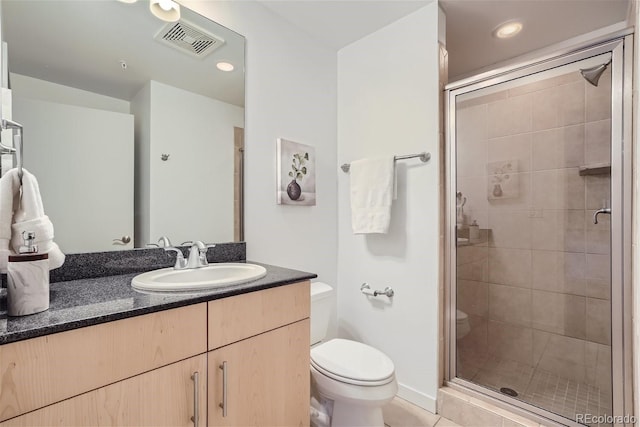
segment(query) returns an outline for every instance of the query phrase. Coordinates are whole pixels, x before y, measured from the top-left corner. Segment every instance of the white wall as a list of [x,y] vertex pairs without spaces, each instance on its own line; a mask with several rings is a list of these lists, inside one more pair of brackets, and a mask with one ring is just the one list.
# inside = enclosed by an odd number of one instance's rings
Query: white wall
[[[154,81],[151,81],[151,123],[150,174],[151,180],[150,208],[151,212],[150,235],[156,239],[165,233],[177,242],[199,240],[207,242],[233,242],[234,206],[233,178],[234,174],[234,127],[244,127],[244,112],[242,108]],[[161,161],[161,154],[170,154],[168,161]]]
[[129,249],[134,248],[131,243],[125,246],[115,245],[112,240],[133,235],[133,182],[134,118],[130,114],[38,100],[23,97],[13,94],[13,114],[15,119],[27,129],[24,147],[24,165],[38,180],[45,212],[54,224],[56,242],[64,253],[75,253]]
[[36,99],[58,103],[123,113],[129,113],[129,103],[128,101],[103,95],[96,93],[54,83],[48,81],[14,73],[10,73],[10,78],[11,88],[14,94],[27,98]]
[[[338,55],[338,164],[365,157],[430,151],[432,158],[427,165],[416,160],[398,161],[398,196],[393,206],[391,226],[388,235],[353,235],[351,231],[349,199],[349,174],[339,173],[338,319],[340,335],[353,338],[379,348],[394,360],[400,388],[399,395],[433,412],[438,386],[438,339],[439,201],[438,81],[438,7],[435,2],[342,49]],[[366,298],[358,289],[364,281],[378,290],[391,285],[397,293],[390,304],[383,298]]]
[[[248,259],[254,260],[317,273],[320,279],[335,285],[337,278],[337,235],[336,200],[338,164],[336,154],[336,52],[322,46],[257,2],[219,1],[184,1],[184,5],[247,37],[246,51],[245,226]],[[276,205],[276,139],[279,137],[314,146],[316,150],[317,205],[312,207]]]
[[[153,243],[162,235],[168,236],[177,244],[184,241],[227,242],[233,240],[234,206],[233,180],[234,174],[234,127],[244,127],[244,112],[242,108],[151,80],[132,100],[131,107],[136,117],[136,247],[143,247],[148,243]],[[163,154],[169,154],[167,162],[160,159]]]

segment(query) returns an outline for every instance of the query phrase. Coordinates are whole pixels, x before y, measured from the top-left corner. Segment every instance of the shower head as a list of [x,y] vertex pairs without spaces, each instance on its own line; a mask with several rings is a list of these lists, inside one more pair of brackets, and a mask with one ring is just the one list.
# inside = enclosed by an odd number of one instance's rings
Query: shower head
[[580,69],[581,75],[592,85],[597,87],[599,79],[610,63],[610,60],[609,62],[585,69]]

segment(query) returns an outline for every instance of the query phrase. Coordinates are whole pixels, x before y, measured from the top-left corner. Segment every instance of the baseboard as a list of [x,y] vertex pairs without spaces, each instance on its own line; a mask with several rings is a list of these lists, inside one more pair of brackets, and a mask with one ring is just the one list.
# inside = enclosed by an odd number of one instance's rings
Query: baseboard
[[435,398],[408,386],[399,383],[398,385],[399,389],[397,395],[397,396],[414,404],[432,413],[436,414],[436,398]]

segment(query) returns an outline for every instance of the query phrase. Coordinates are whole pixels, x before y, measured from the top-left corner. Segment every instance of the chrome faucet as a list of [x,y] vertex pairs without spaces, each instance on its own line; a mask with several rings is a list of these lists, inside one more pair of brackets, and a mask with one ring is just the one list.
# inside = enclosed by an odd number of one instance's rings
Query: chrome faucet
[[[216,245],[207,245],[200,241],[196,241],[192,243],[189,253],[188,259],[185,259],[182,252],[179,248],[168,246],[162,248],[166,251],[172,251],[176,253],[176,261],[173,269],[194,269],[208,266],[207,254],[208,248],[212,248]],[[163,241],[163,238],[159,239]]]
[[215,247],[215,245],[207,245],[200,241],[194,241],[191,246],[188,259],[186,268],[196,268],[205,267],[208,265],[207,252],[209,247]]
[[171,247],[172,245],[170,239],[166,236],[161,236],[158,241],[158,245],[161,247]]

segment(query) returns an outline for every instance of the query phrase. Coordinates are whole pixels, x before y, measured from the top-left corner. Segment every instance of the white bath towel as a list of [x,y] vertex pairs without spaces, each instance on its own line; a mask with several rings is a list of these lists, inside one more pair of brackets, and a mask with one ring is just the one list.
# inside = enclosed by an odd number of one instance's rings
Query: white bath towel
[[389,228],[391,213],[391,207],[394,196],[395,180],[395,162],[393,156],[375,158],[369,158],[351,162],[350,169],[350,185],[352,220],[352,227],[354,234],[379,233],[387,233]]
[[53,226],[49,218],[45,215],[37,179],[24,168],[21,187],[17,169],[10,169],[0,180],[0,272],[6,274],[8,255],[19,253],[19,248],[24,245],[22,231],[32,231],[36,234],[34,242],[38,247],[38,253],[49,253],[49,268],[54,269],[59,267],[64,263],[65,257],[57,245],[53,242],[54,234]]

